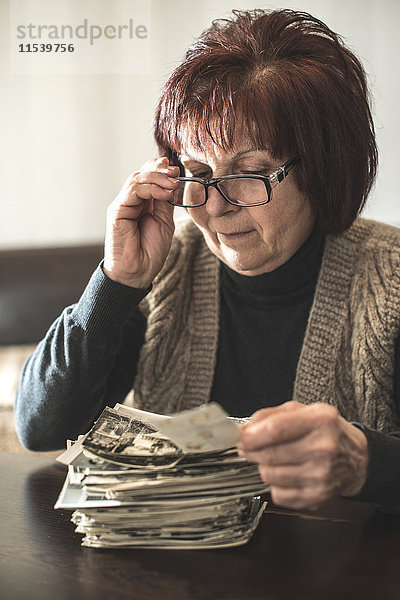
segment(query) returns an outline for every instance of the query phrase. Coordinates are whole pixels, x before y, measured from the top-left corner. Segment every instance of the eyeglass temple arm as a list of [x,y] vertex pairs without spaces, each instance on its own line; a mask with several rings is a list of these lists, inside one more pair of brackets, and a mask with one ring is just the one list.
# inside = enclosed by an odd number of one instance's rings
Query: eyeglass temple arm
[[298,163],[301,157],[297,156],[291,160],[286,163],[270,176],[270,182],[276,185],[281,182]]

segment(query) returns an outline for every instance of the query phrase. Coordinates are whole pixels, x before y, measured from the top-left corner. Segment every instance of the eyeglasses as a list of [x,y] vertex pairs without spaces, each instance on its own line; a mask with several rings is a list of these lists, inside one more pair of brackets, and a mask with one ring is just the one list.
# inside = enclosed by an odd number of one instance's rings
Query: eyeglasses
[[232,205],[245,207],[262,205],[270,202],[273,188],[285,179],[289,173],[300,161],[300,157],[297,156],[287,162],[272,173],[266,176],[255,174],[245,174],[229,175],[208,180],[194,177],[177,177],[180,182],[180,186],[173,194],[172,198],[168,200],[171,205],[189,208],[193,208],[205,205],[208,200],[208,191],[210,187],[215,187],[225,200]]

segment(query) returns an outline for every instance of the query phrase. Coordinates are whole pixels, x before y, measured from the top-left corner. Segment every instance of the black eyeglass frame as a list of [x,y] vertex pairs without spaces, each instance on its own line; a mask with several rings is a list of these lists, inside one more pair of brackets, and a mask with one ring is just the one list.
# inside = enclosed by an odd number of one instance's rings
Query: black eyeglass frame
[[[255,174],[244,174],[228,175],[207,180],[195,177],[178,177],[177,179],[182,182],[196,182],[204,185],[205,194],[205,198],[203,202],[196,204],[187,205],[175,203],[171,200],[167,200],[171,205],[183,208],[196,208],[205,205],[208,200],[208,189],[213,186],[228,203],[235,206],[246,207],[258,206],[267,204],[271,201],[272,189],[284,180],[290,172],[300,161],[300,157],[296,156],[289,160],[271,174],[266,176]],[[245,179],[255,179],[263,181],[267,192],[267,199],[263,201],[252,204],[247,204],[233,201],[221,190],[218,183],[229,180]]]

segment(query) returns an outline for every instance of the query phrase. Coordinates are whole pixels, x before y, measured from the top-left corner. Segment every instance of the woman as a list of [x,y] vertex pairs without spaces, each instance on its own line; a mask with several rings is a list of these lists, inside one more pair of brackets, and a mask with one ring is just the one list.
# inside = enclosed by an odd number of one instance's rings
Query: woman
[[[78,304],[65,310],[25,366],[16,403],[16,421],[21,440],[30,449],[54,449],[89,429],[105,405],[122,401],[133,386],[138,407],[168,413],[216,399],[234,416],[254,415],[241,434],[237,451],[248,460],[257,462],[276,504],[294,508],[314,508],[335,495],[353,497],[393,511],[400,508],[400,450],[399,427],[400,235],[397,229],[357,218],[375,178],[377,155],[364,71],[358,60],[328,27],[309,15],[288,10],[260,11],[234,13],[232,20],[216,21],[189,50],[185,59],[166,81],[155,116],[155,135],[161,155],[130,175],[108,211],[104,261],[94,274]],[[185,207],[189,218],[174,235],[173,206]]]

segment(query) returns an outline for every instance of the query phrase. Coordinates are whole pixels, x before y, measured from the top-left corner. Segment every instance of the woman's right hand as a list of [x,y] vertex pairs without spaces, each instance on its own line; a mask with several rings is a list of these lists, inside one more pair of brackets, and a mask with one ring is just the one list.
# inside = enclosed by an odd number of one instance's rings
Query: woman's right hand
[[147,289],[164,264],[170,248],[174,231],[173,206],[168,203],[171,194],[179,185],[175,178],[179,176],[179,167],[168,166],[168,159],[164,157],[159,159],[146,162],[140,170],[134,172],[129,176],[120,192],[108,208],[103,271],[108,277],[115,281],[133,287]]

